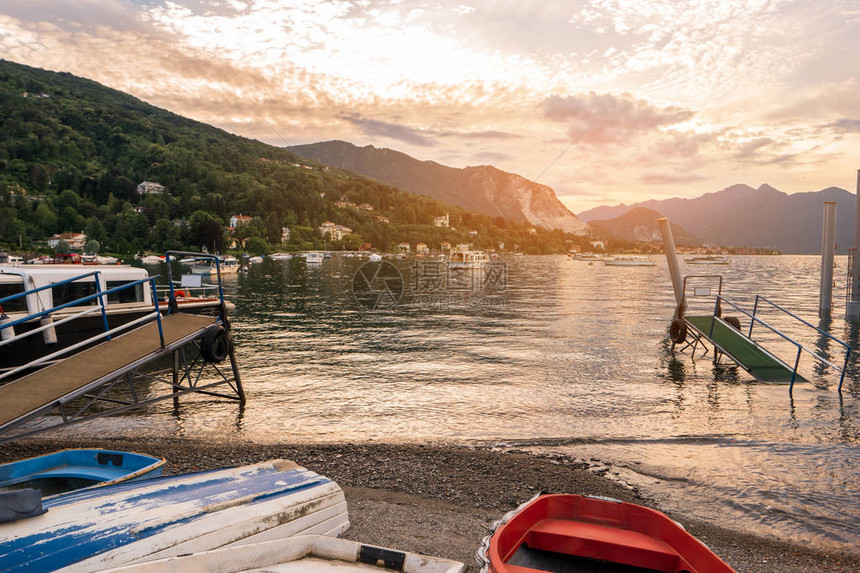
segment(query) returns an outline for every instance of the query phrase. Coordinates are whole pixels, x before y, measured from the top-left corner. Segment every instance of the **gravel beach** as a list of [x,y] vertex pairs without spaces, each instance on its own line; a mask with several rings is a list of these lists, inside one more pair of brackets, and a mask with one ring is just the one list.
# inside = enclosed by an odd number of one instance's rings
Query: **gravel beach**
[[[136,451],[167,458],[166,473],[171,474],[245,464],[276,458],[287,458],[336,481],[346,494],[351,525],[344,538],[463,561],[471,572],[476,570],[473,557],[489,525],[502,515],[539,492],[564,492],[606,496],[656,507],[636,493],[585,469],[581,463],[563,458],[541,458],[529,454],[435,444],[339,444],[265,445],[249,443],[206,443],[183,440],[148,440],[106,439],[95,441],[67,441],[42,438],[0,445],[0,463],[66,448],[93,447]],[[829,552],[748,535],[716,527],[678,515],[671,515],[739,572],[769,573],[837,571],[860,572],[860,553]]]

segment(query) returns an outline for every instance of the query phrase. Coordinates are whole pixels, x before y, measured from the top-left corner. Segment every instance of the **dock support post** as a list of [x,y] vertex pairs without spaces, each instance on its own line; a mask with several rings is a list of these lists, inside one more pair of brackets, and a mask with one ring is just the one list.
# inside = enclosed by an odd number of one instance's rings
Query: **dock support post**
[[837,202],[828,201],[824,202],[821,266],[819,310],[819,317],[829,317],[832,309],[833,270],[834,264],[836,213]]
[[856,199],[860,196],[860,170],[858,170],[855,200],[855,222],[853,250],[851,255],[852,259],[849,263],[849,267],[851,270],[848,298],[846,305],[846,320],[854,322],[860,321],[860,249],[860,216],[860,200]]
[[683,279],[681,275],[679,262],[676,254],[675,245],[669,220],[668,218],[664,217],[658,220],[671,278],[677,306],[676,309],[676,318],[682,318],[683,314],[686,309],[685,296],[683,284]]

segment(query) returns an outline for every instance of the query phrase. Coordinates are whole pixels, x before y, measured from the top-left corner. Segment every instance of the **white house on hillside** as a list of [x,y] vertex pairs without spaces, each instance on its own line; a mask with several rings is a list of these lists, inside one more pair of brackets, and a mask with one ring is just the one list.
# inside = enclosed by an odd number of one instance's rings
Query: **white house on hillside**
[[83,233],[63,233],[54,235],[48,239],[48,245],[52,248],[56,248],[60,241],[65,241],[71,249],[78,250],[83,249],[87,239],[86,235]]
[[154,194],[163,194],[165,189],[163,185],[155,182],[144,181],[140,183],[137,187],[137,191],[139,195]]
[[230,218],[229,223],[230,227],[237,228],[239,225],[247,223],[251,221],[253,217],[243,215],[239,213],[238,215],[234,215]]

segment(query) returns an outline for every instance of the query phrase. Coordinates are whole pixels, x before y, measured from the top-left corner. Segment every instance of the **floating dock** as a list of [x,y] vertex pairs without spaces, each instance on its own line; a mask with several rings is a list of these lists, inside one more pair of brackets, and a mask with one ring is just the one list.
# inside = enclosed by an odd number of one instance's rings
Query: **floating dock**
[[684,319],[689,327],[708,340],[721,352],[730,358],[759,381],[777,383],[806,382],[804,378],[795,372],[797,371],[770,353],[761,346],[747,337],[741,332],[720,318],[708,315],[691,316],[687,315]]

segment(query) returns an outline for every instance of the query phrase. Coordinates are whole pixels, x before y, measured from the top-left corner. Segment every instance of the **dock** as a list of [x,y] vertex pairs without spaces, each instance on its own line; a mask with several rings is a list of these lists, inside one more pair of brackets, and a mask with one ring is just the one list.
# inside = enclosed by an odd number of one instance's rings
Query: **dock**
[[122,375],[198,337],[209,327],[215,324],[214,317],[178,313],[165,316],[162,321],[164,337],[164,347],[160,342],[157,324],[150,323],[109,341],[104,342],[0,387],[0,402],[4,405],[0,415],[0,433],[8,427],[18,424],[90,391],[108,380]]
[[[9,327],[38,320],[71,306],[84,306],[86,310],[50,324],[61,325],[93,313],[90,308],[101,308],[105,330],[74,344],[9,369],[0,378],[12,378],[0,386],[0,444],[60,426],[121,412],[171,398],[176,405],[179,395],[194,393],[244,402],[245,396],[239,375],[219,274],[217,299],[213,299],[216,312],[207,314],[181,312],[177,303],[172,274],[168,272],[169,290],[165,316],[159,309],[154,277],[150,277],[98,292],[100,283],[95,283],[97,292],[48,309],[38,309],[27,317],[3,323],[3,328],[10,328],[11,338],[5,333],[1,344],[14,342],[49,327],[44,327],[18,333]],[[147,284],[152,290],[152,301],[144,300],[139,311],[143,315],[118,325],[108,324],[104,301],[112,292]],[[98,271],[91,271],[3,298],[0,302],[28,297],[53,288],[60,284],[86,280],[98,275]]]
[[696,331],[699,336],[704,336],[721,352],[730,358],[759,381],[773,383],[805,382],[806,380],[787,364],[771,354],[758,344],[750,339],[741,332],[720,318],[710,315],[684,316],[687,326]]

